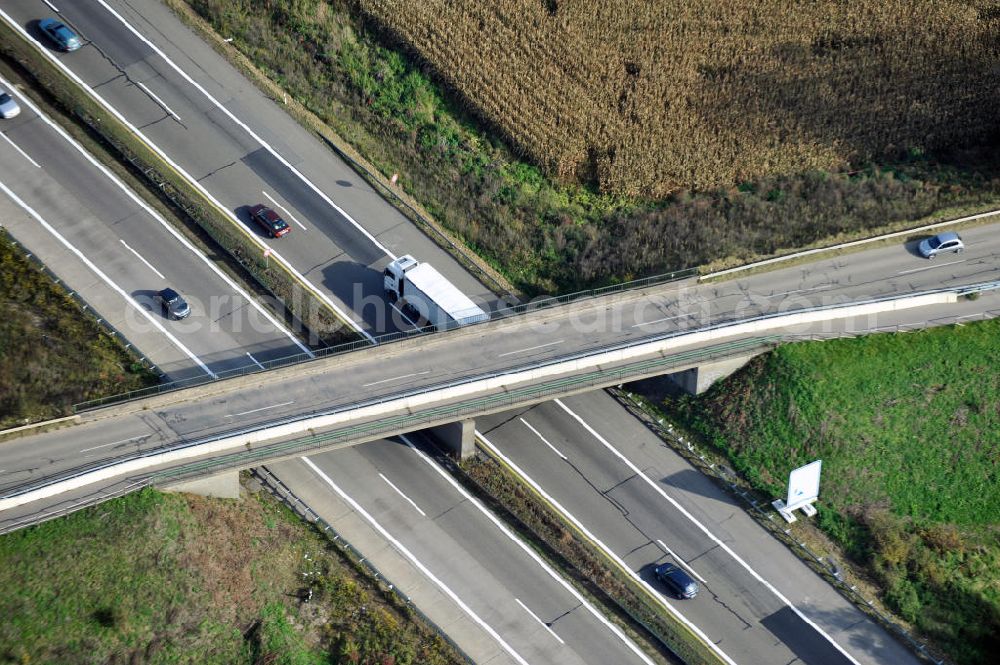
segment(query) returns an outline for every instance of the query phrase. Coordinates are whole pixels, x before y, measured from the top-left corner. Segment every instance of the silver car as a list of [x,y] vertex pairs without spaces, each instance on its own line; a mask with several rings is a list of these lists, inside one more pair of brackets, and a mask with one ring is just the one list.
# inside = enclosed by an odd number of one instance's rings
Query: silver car
[[0,116],[4,119],[8,119],[16,117],[20,112],[20,108],[16,101],[4,90],[0,88]]
[[949,252],[961,253],[964,249],[964,243],[958,234],[954,232],[945,232],[923,240],[919,243],[918,248],[919,253],[925,258],[932,259],[939,254]]

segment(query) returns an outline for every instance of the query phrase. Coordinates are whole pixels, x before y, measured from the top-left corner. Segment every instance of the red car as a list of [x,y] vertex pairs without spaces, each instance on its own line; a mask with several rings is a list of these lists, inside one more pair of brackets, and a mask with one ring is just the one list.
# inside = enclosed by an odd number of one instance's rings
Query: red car
[[289,233],[291,228],[275,211],[261,204],[251,207],[249,212],[252,218],[270,237],[277,238],[281,237]]

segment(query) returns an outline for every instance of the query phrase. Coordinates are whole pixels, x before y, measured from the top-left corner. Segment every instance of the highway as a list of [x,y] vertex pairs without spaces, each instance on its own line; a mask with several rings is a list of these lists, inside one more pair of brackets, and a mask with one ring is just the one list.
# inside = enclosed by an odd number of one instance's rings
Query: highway
[[[61,18],[83,35],[85,46],[67,55],[48,48],[47,52],[116,110],[118,114],[224,210],[272,249],[272,257],[291,266],[329,298],[331,303],[371,334],[393,331],[408,325],[397,313],[384,307],[381,271],[390,260],[406,253],[432,262],[448,279],[484,307],[491,309],[498,299],[415,227],[317,139],[289,117],[274,100],[268,99],[159,3],[146,1],[81,0],[58,3]],[[48,46],[35,25],[38,19],[52,14],[52,8],[39,0],[7,0],[0,9],[29,35]],[[269,240],[250,221],[246,209],[260,202],[278,210],[293,229],[282,239]]]
[[[156,3],[110,3],[190,75],[321,191],[321,195],[252,139],[165,62],[142,45],[98,4],[89,0],[63,8],[85,35],[98,43],[105,54],[74,54],[56,56],[93,84],[128,117],[190,173],[245,224],[244,206],[269,200],[247,200],[246,191],[268,193],[307,228],[295,225],[289,238],[267,242],[340,303],[359,310],[367,331],[382,331],[376,302],[381,298],[378,270],[390,256],[407,252],[430,260],[465,291],[491,301],[485,290],[381,200],[362,181],[237,74],[221,64],[208,47],[171,23],[170,14]],[[633,336],[666,328],[691,329],[714,317],[849,300],[862,295],[887,295],[921,288],[997,278],[997,249],[984,229],[962,233],[972,245],[965,255],[929,263],[914,259],[911,246],[902,245],[858,262],[849,257],[713,286],[681,287],[675,297],[649,301],[640,319],[632,318]],[[67,454],[103,459],[222,429],[220,414],[244,423],[263,422],[309,404],[319,405],[327,395],[336,401],[344,391],[309,385],[298,391],[267,390],[267,394],[211,405],[188,422],[189,413],[148,414],[133,436],[94,438],[109,447],[83,452],[86,441]],[[708,611],[700,616],[709,632],[727,637],[735,654],[807,655],[806,663],[825,653],[821,642],[799,640],[782,630],[796,623],[783,614],[766,626],[733,634],[730,621]],[[743,572],[720,565],[724,586],[710,575],[712,593],[733,594],[742,589],[745,604],[734,616],[762,623],[781,609],[768,594],[743,582]],[[566,341],[557,329],[542,328],[534,345],[479,343],[495,358],[537,359],[560,349]],[[595,424],[638,437],[636,421],[615,405],[596,406],[587,401],[581,411]],[[449,364],[439,362],[426,370],[402,370],[382,376],[392,385],[406,388],[449,377]],[[39,2],[8,2],[31,30],[30,17],[48,16],[49,10]],[[13,467],[12,485],[37,476],[41,468],[36,455]],[[111,75],[109,56],[145,88]],[[663,531],[699,542],[697,536],[675,524],[662,526]],[[614,460],[606,450],[588,450],[597,468]],[[546,488],[567,489],[573,486],[562,474],[545,480]],[[518,433],[498,430],[490,437],[494,442],[518,439]],[[827,596],[833,592],[808,571],[795,578],[822,585]],[[587,317],[579,323],[595,330],[607,322]],[[587,510],[588,518],[600,524],[612,518]],[[787,643],[766,651],[769,642],[783,636]],[[352,395],[364,395],[366,387],[354,381]],[[998,306],[985,298],[979,307],[983,312]],[[574,399],[607,400],[602,392]],[[642,529],[661,528],[654,520],[642,521]],[[43,466],[58,465],[58,454],[52,454]],[[371,472],[365,478],[369,487],[378,487]],[[398,445],[389,450],[404,456],[408,452]],[[181,135],[189,126],[196,128],[187,140]],[[324,195],[344,210],[345,215],[330,206]],[[947,321],[954,315],[951,309],[940,314]],[[362,285],[360,292],[350,285],[357,278]],[[141,8],[141,18],[131,7]]]
[[[0,78],[0,85],[11,92],[23,109],[15,119],[2,121],[0,148],[0,206],[4,226],[50,268],[83,295],[84,299],[149,356],[153,357],[170,381],[241,367],[309,350],[274,315],[207,259],[162,218],[87,153],[8,82]],[[170,320],[152,296],[169,285],[182,293],[192,306],[192,315],[183,321]]]
[[737,663],[917,663],[916,658],[827,585],[781,543],[766,535],[738,504],[645,428],[635,428],[635,420],[605,391],[597,391],[477,420],[477,428],[495,451],[527,477],[657,593],[665,592],[652,573],[653,566],[668,560],[686,567],[701,585],[699,596],[690,600],[665,599],[697,625],[720,650]]
[[545,563],[463,488],[424,451],[432,450],[419,434],[399,440],[384,440],[269,466],[269,470],[296,487],[296,496],[304,500],[380,568],[392,568],[391,580],[407,595],[437,599],[421,605],[430,618],[461,644],[473,645],[468,653],[477,663],[558,663],[562,665],[650,664],[654,663]]

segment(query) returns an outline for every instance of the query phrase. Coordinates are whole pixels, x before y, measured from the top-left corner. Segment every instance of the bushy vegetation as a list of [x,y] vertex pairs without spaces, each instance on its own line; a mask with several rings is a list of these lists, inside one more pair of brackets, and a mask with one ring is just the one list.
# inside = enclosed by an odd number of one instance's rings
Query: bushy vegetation
[[264,495],[237,502],[144,491],[0,538],[0,663],[164,663],[278,665],[358,664],[362,665],[455,664],[461,662],[440,637],[411,622],[297,517]]
[[73,404],[91,399],[124,392],[154,384],[158,379],[143,367],[113,338],[101,329],[91,317],[12,243],[6,233],[0,230],[0,429],[69,414]]
[[[788,8],[777,3],[617,3],[505,1],[448,3],[365,0],[186,0],[261,69],[352,144],[385,174],[400,173],[400,183],[446,226],[528,293],[558,291],[796,247],[828,237],[936,215],[955,215],[1000,201],[996,149],[995,72],[996,18],[973,2],[869,3],[863,7],[831,0]],[[982,148],[958,150],[963,141]],[[601,131],[582,130],[598,121]]]
[[727,455],[733,465],[758,488],[775,497],[784,495],[789,470],[816,459],[824,460],[818,522],[857,561],[865,564],[883,588],[885,603],[964,664],[987,662],[1000,648],[1000,485],[997,481],[1000,436],[1000,321],[992,321],[913,333],[786,345],[755,361],[699,398],[669,399],[666,406]]

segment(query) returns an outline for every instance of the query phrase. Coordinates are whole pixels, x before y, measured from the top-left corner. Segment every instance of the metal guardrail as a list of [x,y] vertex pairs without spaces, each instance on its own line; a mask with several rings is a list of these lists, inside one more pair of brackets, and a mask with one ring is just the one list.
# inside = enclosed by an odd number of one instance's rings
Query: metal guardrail
[[37,256],[18,240],[14,236],[6,227],[0,226],[0,232],[6,235],[8,240],[14,247],[19,249],[24,257],[59,288],[80,307],[82,311],[94,315],[90,318],[108,334],[119,342],[134,361],[155,374],[162,377],[164,373],[150,360],[137,352],[137,347],[122,333],[112,324],[104,318],[98,315],[97,310],[88,303],[79,292],[71,289]]
[[[892,618],[878,610],[873,600],[865,597],[857,587],[844,579],[842,571],[835,561],[815,553],[803,542],[795,538],[786,524],[778,522],[769,502],[747,490],[747,484],[733,471],[722,465],[713,463],[694,443],[677,432],[661,418],[654,418],[630,392],[612,388],[611,393],[628,411],[637,417],[662,440],[703,473],[720,481],[730,493],[744,502],[748,514],[829,583],[850,602],[905,642],[916,655],[936,665],[945,665],[946,661],[936,658],[928,649],[926,644],[920,642]],[[855,338],[861,334],[839,333],[832,337]],[[804,334],[803,339],[817,340],[830,338]]]
[[[260,448],[191,463],[148,475],[148,484],[171,482],[183,478],[210,474],[218,467],[251,467],[262,460],[279,456],[291,456],[328,448],[340,442],[350,442],[360,438],[420,429],[423,424],[480,413],[485,410],[500,407],[514,407],[525,402],[534,401],[572,389],[621,382],[650,370],[680,366],[746,353],[755,348],[775,345],[779,340],[778,335],[737,341],[637,363],[609,370],[597,370],[581,375],[553,380],[534,386],[511,390],[499,394],[416,411],[351,426]],[[329,415],[420,394],[427,390],[421,390],[395,394],[379,399],[321,412],[275,420],[235,432],[228,432],[166,448],[137,453],[108,462],[90,464],[48,477],[43,481],[21,485],[0,495],[1,499],[8,499],[89,473],[113,467],[129,461],[152,458],[167,452],[192,448],[224,438],[263,430],[309,417]],[[456,382],[431,389],[436,390],[466,382]]]
[[463,660],[470,665],[476,663],[447,634],[439,625],[432,620],[397,586],[372,563],[370,559],[357,549],[330,524],[265,467],[257,467],[252,470],[253,474],[269,492],[305,521],[309,523],[331,542],[340,552],[356,566],[363,569],[379,586],[383,591],[393,594],[405,607],[434,629],[439,636],[452,647]]
[[343,354],[361,349],[406,339],[507,318],[577,301],[591,299],[618,292],[639,289],[680,280],[694,275],[696,270],[689,269],[560,296],[539,299],[490,312],[490,319],[463,326],[462,322],[450,322],[442,328],[429,326],[375,336],[372,340],[362,339],[333,346],[314,352],[313,358],[303,352],[275,359],[262,361],[257,366],[253,364],[234,369],[216,371],[216,379],[208,375],[192,377],[129,392],[88,401],[74,405],[74,412],[78,413],[108,405],[212,383],[222,380],[261,372]]

